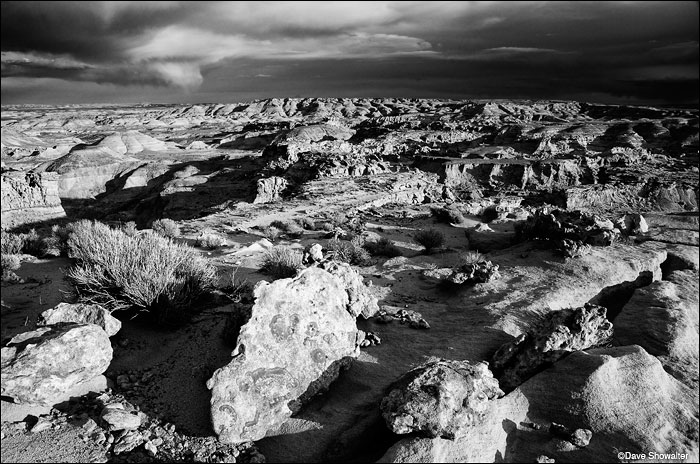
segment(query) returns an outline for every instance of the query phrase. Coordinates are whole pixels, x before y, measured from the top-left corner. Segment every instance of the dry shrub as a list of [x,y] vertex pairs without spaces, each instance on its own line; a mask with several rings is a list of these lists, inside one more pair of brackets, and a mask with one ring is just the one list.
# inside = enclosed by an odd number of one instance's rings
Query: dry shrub
[[363,247],[364,244],[361,238],[358,236],[349,241],[336,238],[328,240],[326,247],[325,247],[329,254],[334,259],[345,262],[350,264],[363,266],[368,265],[371,259],[369,252]]
[[180,236],[180,232],[179,225],[174,221],[165,217],[164,219],[159,219],[154,221],[152,225],[152,230],[156,233],[162,236],[171,238],[175,238]]
[[365,242],[363,246],[372,256],[376,256],[395,257],[402,256],[402,253],[400,249],[394,245],[394,243],[385,237],[382,237],[381,239],[375,242]]
[[439,248],[445,243],[445,238],[443,233],[435,229],[431,229],[427,230],[422,230],[416,233],[414,240],[421,245],[425,247],[427,253],[431,253],[435,249]]
[[76,264],[68,271],[67,276],[83,299],[99,303],[111,309],[124,309],[133,307],[149,311],[155,309],[166,312],[172,308],[183,309],[188,307],[201,295],[213,287],[216,281],[216,269],[202,256],[189,246],[178,244],[167,238],[151,233],[130,236],[120,230],[110,228],[106,225],[95,221],[84,220],[72,225],[68,243],[69,256],[76,259]]
[[297,273],[297,271],[303,268],[302,260],[304,255],[299,251],[286,246],[276,246],[268,250],[263,258],[263,264],[260,270],[270,275],[275,278],[281,278],[294,277]]

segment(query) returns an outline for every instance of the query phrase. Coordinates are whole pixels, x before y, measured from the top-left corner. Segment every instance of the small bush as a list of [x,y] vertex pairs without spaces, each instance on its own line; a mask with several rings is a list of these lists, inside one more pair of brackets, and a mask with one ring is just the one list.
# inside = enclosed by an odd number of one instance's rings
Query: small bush
[[270,275],[275,278],[281,278],[294,277],[299,269],[303,268],[302,260],[303,256],[301,252],[286,246],[275,246],[266,252],[261,269],[261,271]]
[[2,254],[5,255],[5,254],[12,255],[21,253],[24,246],[24,240],[22,235],[11,233],[2,229],[0,239],[0,246]]
[[335,230],[335,226],[330,222],[321,222],[320,224],[316,224],[316,227],[323,231],[328,232],[332,232]]
[[214,231],[210,230],[205,230],[197,237],[196,242],[197,246],[213,250],[226,244],[226,238],[222,235]]
[[2,253],[0,260],[0,268],[3,275],[9,271],[14,271],[20,268],[20,260],[18,256],[14,254],[6,254]]
[[427,253],[431,253],[435,249],[439,248],[445,243],[445,238],[443,233],[435,229],[431,229],[427,230],[422,230],[416,233],[414,240],[421,245],[425,247]]
[[262,233],[264,237],[268,240],[273,243],[278,239],[281,234],[281,230],[276,227],[271,226],[267,226],[263,228],[262,229]]
[[122,224],[120,228],[125,234],[129,236],[133,236],[137,234],[138,232],[137,226],[135,222],[133,221],[129,221],[123,224]]
[[402,256],[401,250],[393,244],[394,243],[385,237],[382,237],[379,241],[373,242],[365,242],[363,246],[372,256],[376,256],[395,257]]
[[68,243],[68,255],[76,260],[76,265],[67,272],[67,276],[76,288],[76,293],[84,300],[96,302],[110,309],[124,309],[133,307],[149,311],[159,311],[162,317],[171,310],[188,308],[201,295],[213,287],[216,280],[216,269],[203,257],[189,246],[175,243],[171,240],[152,233],[130,236],[121,231],[95,221],[84,220],[72,225]]
[[162,236],[171,238],[175,238],[180,236],[180,232],[179,225],[174,221],[165,217],[164,219],[159,219],[154,221],[152,225],[152,230],[156,233]]
[[222,290],[226,293],[233,302],[238,303],[243,302],[241,301],[252,299],[253,295],[253,285],[246,280],[242,280],[237,277],[238,268],[233,268],[229,275],[226,283]]
[[325,247],[329,254],[334,259],[356,265],[365,265],[369,264],[371,258],[369,252],[363,247],[364,243],[360,237],[354,237],[351,241],[343,240],[336,238],[330,239]]
[[295,221],[287,222],[276,220],[271,223],[270,226],[278,229],[284,232],[288,237],[293,238],[298,238],[303,235],[304,229],[297,223]]
[[484,255],[478,251],[474,250],[463,253],[460,257],[462,264],[465,265],[477,264],[485,260]]
[[41,257],[44,256],[45,246],[44,246],[42,237],[39,235],[35,229],[31,229],[27,234],[23,234],[23,239],[24,243],[23,248],[23,252],[37,257]]

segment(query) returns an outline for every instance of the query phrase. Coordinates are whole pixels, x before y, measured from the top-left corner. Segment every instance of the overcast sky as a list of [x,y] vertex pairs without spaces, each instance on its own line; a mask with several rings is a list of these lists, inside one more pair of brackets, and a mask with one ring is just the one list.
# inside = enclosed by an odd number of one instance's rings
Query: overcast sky
[[233,102],[272,97],[385,97],[492,98],[545,98],[633,104],[685,104],[698,102],[698,2],[196,2],[81,2],[1,2],[2,104],[35,103]]

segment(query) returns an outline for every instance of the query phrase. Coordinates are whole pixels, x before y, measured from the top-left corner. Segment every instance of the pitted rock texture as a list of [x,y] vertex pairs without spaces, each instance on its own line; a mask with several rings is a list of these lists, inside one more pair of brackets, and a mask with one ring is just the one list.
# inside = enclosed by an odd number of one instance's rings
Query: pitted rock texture
[[249,322],[242,327],[233,359],[229,365],[217,370],[207,384],[212,393],[211,406],[212,425],[220,440],[227,443],[238,443],[260,439],[283,423],[309,398],[327,387],[337,377],[340,368],[358,355],[357,340],[358,334],[355,319],[347,310],[349,299],[343,283],[328,272],[314,267],[302,271],[296,278],[259,283],[254,292],[256,299]]
[[79,304],[62,303],[41,313],[37,322],[40,325],[51,325],[63,323],[79,323],[94,324],[103,328],[109,337],[113,336],[121,329],[122,323],[118,319],[111,315],[109,311],[97,304]]
[[477,427],[482,421],[489,406],[488,401],[503,395],[487,364],[483,362],[471,365],[468,361],[446,360],[437,360],[425,364],[410,371],[392,385],[388,394],[381,402],[382,415],[388,426],[394,433],[403,434],[416,432],[431,437],[454,438],[464,434],[469,427]]
[[2,351],[2,395],[10,397],[19,402],[50,405],[65,399],[64,395],[75,386],[102,374],[108,367],[111,361],[113,352],[108,336],[102,328],[93,324],[69,324],[58,326],[49,326],[15,336]]
[[1,196],[1,220],[2,228],[12,228],[23,224],[39,222],[64,217],[65,213],[59,197],[58,183],[59,175],[51,173],[30,173],[8,171],[2,173],[0,186]]
[[365,284],[361,275],[347,263],[335,261],[330,261],[322,264],[320,267],[339,279],[343,284],[347,293],[349,301],[347,309],[353,316],[357,317],[361,315],[366,319],[375,315],[379,310],[378,302],[377,298]]
[[587,303],[582,307],[564,309],[552,312],[539,324],[531,330],[499,348],[493,356],[491,362],[492,369],[499,380],[500,387],[505,391],[511,391],[530,377],[572,352],[605,345],[612,341],[613,325],[606,318],[607,308]]

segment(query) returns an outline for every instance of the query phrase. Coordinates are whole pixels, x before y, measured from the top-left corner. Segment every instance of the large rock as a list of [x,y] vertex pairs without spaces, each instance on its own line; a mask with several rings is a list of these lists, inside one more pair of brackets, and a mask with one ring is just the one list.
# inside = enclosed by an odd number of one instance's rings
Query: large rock
[[9,171],[2,173],[0,186],[1,196],[1,220],[2,228],[12,228],[23,224],[41,222],[58,218],[65,217],[65,212],[61,204],[58,187],[59,175],[51,173],[29,173]]
[[[677,461],[696,462],[698,457],[698,411],[697,400],[691,390],[666,373],[658,360],[636,345],[575,352],[532,378],[504,397],[490,401],[481,426],[469,428],[464,436],[453,439],[413,437],[398,441],[378,462],[536,462],[537,456],[546,455],[558,462],[618,462],[618,452],[687,453]],[[570,430],[586,430],[592,433],[590,444],[582,448],[552,435],[548,430],[551,423],[563,424]]]
[[416,432],[432,437],[454,438],[463,435],[467,428],[479,426],[488,407],[488,401],[503,394],[486,363],[471,364],[467,361],[439,360],[430,362],[410,371],[392,385],[388,394],[381,402],[382,415],[390,429],[397,434],[404,434]]
[[121,321],[112,316],[109,311],[97,304],[80,304],[60,303],[60,304],[41,313],[37,322],[40,325],[51,325],[63,323],[77,323],[94,324],[102,327],[110,338],[114,335],[121,329]]
[[489,282],[500,278],[499,267],[486,259],[479,262],[464,264],[455,269],[449,268],[441,268],[426,270],[423,274],[427,277],[440,281],[458,285],[465,284],[473,284]]
[[2,351],[2,395],[13,398],[17,402],[45,404],[53,404],[63,399],[66,393],[78,384],[86,382],[103,373],[109,366],[113,353],[109,338],[103,329],[93,324],[69,324],[58,326],[49,326],[15,336]]
[[541,240],[547,240],[553,243],[558,243],[564,240],[579,242],[590,245],[609,246],[615,241],[617,235],[612,221],[592,214],[580,211],[572,211],[554,210],[549,212],[543,209],[537,211],[525,221],[517,225],[516,230],[519,236],[526,239]]
[[256,196],[253,202],[254,204],[274,202],[280,199],[282,194],[288,186],[286,178],[274,176],[267,178],[257,180],[257,191]]
[[222,442],[235,443],[261,439],[291,416],[309,398],[327,387],[337,376],[341,367],[358,355],[357,342],[358,333],[354,316],[347,311],[349,300],[343,282],[320,268],[310,268],[303,271],[295,278],[278,280],[272,283],[263,282],[255,288],[256,302],[252,309],[250,320],[241,329],[233,359],[229,365],[217,370],[207,384],[212,393],[211,413],[213,427]]
[[651,354],[658,357],[666,370],[676,378],[697,391],[698,387],[698,348],[699,344],[698,325],[699,290],[697,272],[687,271],[673,271],[665,280],[654,282],[648,286],[637,289],[632,297],[615,320],[615,340],[619,345],[638,344]]
[[360,315],[367,319],[375,315],[379,310],[378,302],[377,298],[365,284],[361,275],[350,265],[346,263],[335,261],[330,261],[322,264],[321,268],[325,270],[340,280],[344,286],[347,293],[349,301],[347,309],[350,313],[356,317]]
[[612,341],[613,329],[612,324],[606,318],[607,308],[587,303],[583,307],[562,309],[551,313],[539,324],[531,330],[499,348],[493,356],[491,363],[493,371],[499,379],[500,387],[506,391],[511,391],[527,379],[572,352],[606,344]]

